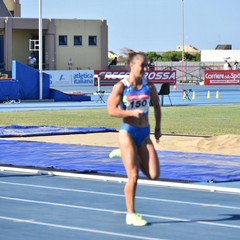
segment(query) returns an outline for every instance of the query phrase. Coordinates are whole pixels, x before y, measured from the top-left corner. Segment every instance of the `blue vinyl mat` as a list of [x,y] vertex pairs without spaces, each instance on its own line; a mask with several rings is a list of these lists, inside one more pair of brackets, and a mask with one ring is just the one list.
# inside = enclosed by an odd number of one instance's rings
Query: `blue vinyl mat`
[[47,126],[25,126],[15,125],[11,125],[9,126],[0,126],[0,138],[18,137],[35,136],[41,136],[56,135],[77,134],[93,133],[102,132],[116,132],[116,129],[112,128],[100,127],[90,127],[92,128],[86,127],[67,127]]
[[[94,173],[120,175],[126,176],[126,173],[120,158],[109,158],[109,153],[115,148],[109,147],[74,145],[50,143],[4,140],[0,140],[1,151],[0,152],[0,165],[10,165],[22,167],[48,168],[56,170],[78,171],[84,173]],[[214,182],[240,181],[240,156],[232,156],[209,154],[189,153],[185,153],[165,151],[158,151],[158,155],[161,163],[161,178],[181,181]]]

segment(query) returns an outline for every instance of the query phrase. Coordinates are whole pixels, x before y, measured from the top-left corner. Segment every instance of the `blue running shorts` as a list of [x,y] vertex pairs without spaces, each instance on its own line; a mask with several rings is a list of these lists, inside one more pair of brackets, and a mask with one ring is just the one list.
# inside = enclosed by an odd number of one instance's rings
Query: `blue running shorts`
[[143,141],[150,135],[150,125],[149,125],[146,127],[138,127],[134,126],[124,123],[121,126],[120,130],[126,130],[130,135],[133,139],[137,146],[140,146]]

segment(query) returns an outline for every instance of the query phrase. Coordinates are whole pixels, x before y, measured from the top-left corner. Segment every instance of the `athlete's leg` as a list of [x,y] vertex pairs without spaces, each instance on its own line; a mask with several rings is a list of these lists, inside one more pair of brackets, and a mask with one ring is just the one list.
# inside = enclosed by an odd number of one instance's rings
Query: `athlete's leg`
[[145,175],[150,179],[152,180],[156,180],[159,176],[160,175],[160,171],[159,160],[156,151],[150,138],[148,136],[141,144],[138,148],[138,151],[140,168]]
[[126,170],[127,174],[128,180],[125,186],[125,196],[127,211],[129,213],[135,213],[135,197],[137,184],[139,168],[137,161],[137,151],[136,146],[132,138],[126,130],[120,130],[119,135],[119,142],[121,153],[122,160]]

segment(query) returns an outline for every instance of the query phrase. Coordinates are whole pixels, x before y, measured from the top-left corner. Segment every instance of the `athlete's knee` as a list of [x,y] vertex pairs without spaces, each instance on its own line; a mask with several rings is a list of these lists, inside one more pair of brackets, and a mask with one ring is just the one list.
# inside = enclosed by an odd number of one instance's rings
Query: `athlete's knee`
[[150,180],[157,180],[159,178],[160,174],[160,172],[153,172],[155,173],[150,173],[148,177]]
[[157,180],[159,176],[157,175],[152,175],[154,176],[150,176],[149,179],[152,180]]
[[137,172],[133,172],[129,174],[128,177],[128,182],[134,184],[136,184],[138,179],[138,173]]

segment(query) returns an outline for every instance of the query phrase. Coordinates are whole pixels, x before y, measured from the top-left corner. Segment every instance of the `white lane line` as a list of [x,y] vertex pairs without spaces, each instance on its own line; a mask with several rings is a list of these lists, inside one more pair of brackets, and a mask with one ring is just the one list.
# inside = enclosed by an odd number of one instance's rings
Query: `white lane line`
[[[105,212],[116,214],[126,214],[126,212],[122,211],[115,210],[111,209],[95,208],[82,206],[65,204],[52,202],[40,201],[33,200],[27,199],[15,198],[0,196],[0,199],[10,200],[15,201],[31,203],[46,205],[50,205],[53,206],[70,208],[81,209],[94,211]],[[162,216],[157,215],[141,214],[141,215],[145,217],[149,217],[157,219],[161,219],[173,221],[186,222],[202,224],[204,224],[221,227],[232,228],[236,228],[240,229],[240,225],[224,224],[212,222],[209,222],[209,220],[204,221],[200,221],[187,219],[181,218],[177,218]]]
[[157,198],[141,197],[135,197],[138,198],[146,200],[157,201],[171,203],[176,203],[180,204],[193,205],[207,207],[220,208],[229,209],[240,210],[240,207],[226,205],[216,204],[207,203],[195,202],[183,201],[175,200],[165,199]]
[[[13,172],[28,173],[40,175],[46,175],[64,177],[68,177],[81,179],[88,180],[98,180],[105,181],[122,182],[127,182],[127,178],[125,177],[121,177],[102,175],[97,175],[85,174],[66,172],[53,171],[49,171],[38,169],[21,168],[0,166],[0,171],[8,171]],[[191,184],[163,181],[153,181],[146,179],[140,179],[138,180],[139,184],[151,186],[166,187],[172,187],[180,189],[196,190],[207,191],[223,193],[240,194],[240,190],[239,188],[229,187],[224,187],[211,185]]]
[[[89,232],[94,234],[98,233],[97,234],[109,235],[121,237],[134,239],[149,240],[163,240],[165,239],[147,237],[136,235],[125,234],[116,232],[106,231],[99,230],[86,228],[70,226],[65,225],[55,224],[43,222],[39,222],[39,221],[23,219],[15,218],[10,217],[0,216],[0,219],[4,220],[21,222],[31,224],[44,226],[58,228],[70,230],[80,231],[85,232]],[[95,237],[97,237],[96,235]]]
[[[26,199],[16,198],[0,196],[0,199],[15,201],[31,203],[37,204],[48,205],[53,206],[70,208],[87,210],[103,212],[106,212],[116,214],[126,214],[126,212],[125,211],[121,211],[110,209],[97,208],[82,206],[78,205],[74,205],[59,203],[51,202],[41,201]],[[175,218],[160,216],[151,215],[152,218],[162,219],[166,220],[181,221],[190,221],[186,219]],[[142,214],[142,216],[147,216],[143,214]]]
[[230,224],[232,225],[219,223],[213,224],[212,222],[202,221],[196,221],[196,223],[208,225],[213,225],[223,227],[227,227],[228,229],[231,225],[231,229],[232,228],[240,229],[240,225],[234,225]]
[[[77,189],[63,188],[48,186],[39,185],[25,184],[18,183],[12,182],[8,182],[0,181],[0,184],[14,185],[17,186],[29,187],[38,188],[55,190],[64,191],[75,192],[84,193],[101,195],[112,196],[120,197],[124,198],[125,196],[122,194],[118,194],[103,192],[93,191],[83,190]],[[196,202],[183,201],[166,199],[158,198],[152,198],[148,197],[136,196],[137,199],[146,200],[163,202],[172,203],[183,204],[200,206],[209,207],[220,208],[231,209],[240,210],[240,207],[234,206],[225,205]]]

